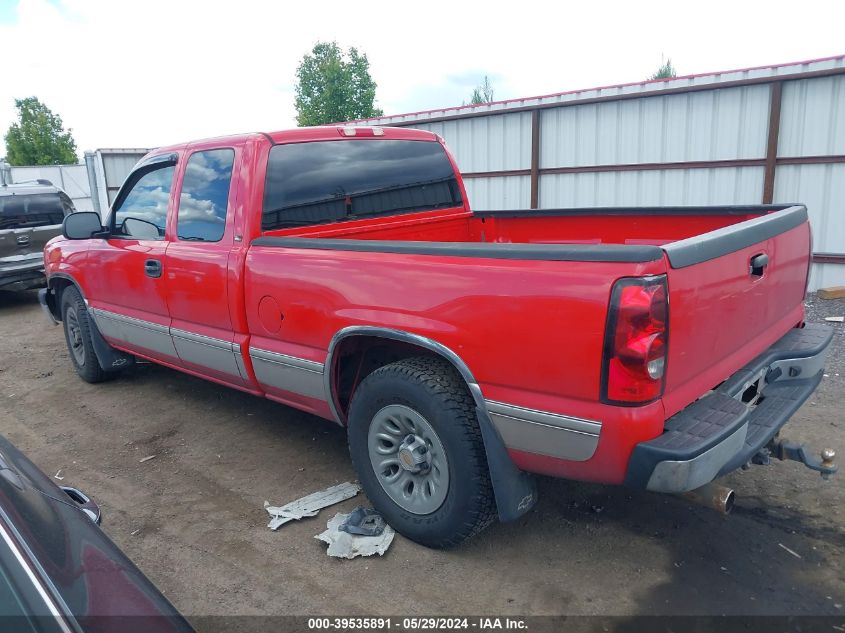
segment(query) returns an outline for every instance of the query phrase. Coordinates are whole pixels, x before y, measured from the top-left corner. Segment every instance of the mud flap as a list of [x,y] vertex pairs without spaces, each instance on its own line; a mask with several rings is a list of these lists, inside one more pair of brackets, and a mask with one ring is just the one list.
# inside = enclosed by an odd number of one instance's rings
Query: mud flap
[[55,304],[55,293],[50,289],[46,288],[42,288],[37,292],[38,299],[43,311],[53,325],[58,325],[60,321],[57,308]]
[[530,510],[535,504],[537,500],[536,482],[531,475],[518,469],[511,459],[500,435],[485,411],[477,408],[477,414],[484,444],[499,518],[501,522],[509,522],[515,520]]
[[132,364],[134,360],[132,356],[116,349],[110,346],[101,335],[93,317],[89,310],[88,317],[88,322],[92,345],[99,364],[103,371],[115,371],[128,366]]

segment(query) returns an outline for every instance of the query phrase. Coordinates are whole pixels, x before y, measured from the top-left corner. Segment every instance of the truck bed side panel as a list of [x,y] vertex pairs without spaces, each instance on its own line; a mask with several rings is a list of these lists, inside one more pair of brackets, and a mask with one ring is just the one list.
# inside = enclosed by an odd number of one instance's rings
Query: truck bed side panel
[[[427,337],[451,349],[468,365],[487,400],[600,423],[601,448],[592,458],[571,462],[582,477],[602,481],[622,481],[627,455],[614,454],[660,432],[663,419],[661,405],[637,424],[620,423],[619,408],[598,404],[601,352],[610,285],[620,276],[662,273],[664,260],[642,263],[514,260],[292,248],[253,245],[247,256],[245,288],[253,365],[257,354],[269,353],[264,389],[292,402],[318,394],[320,376],[332,336],[342,328],[355,325],[369,325],[400,330]],[[281,317],[276,319],[268,307],[276,304]],[[618,473],[610,465],[619,463]]]

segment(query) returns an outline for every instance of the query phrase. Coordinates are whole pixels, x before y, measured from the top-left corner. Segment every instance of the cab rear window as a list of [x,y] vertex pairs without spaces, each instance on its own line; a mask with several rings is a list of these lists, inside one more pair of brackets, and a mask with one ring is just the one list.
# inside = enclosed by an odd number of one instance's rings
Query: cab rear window
[[278,145],[271,148],[268,162],[262,220],[262,230],[270,230],[462,206],[461,193],[451,164],[442,146],[438,142],[377,139],[325,141]]
[[33,194],[0,195],[0,230],[7,229],[26,228],[62,224],[67,208],[58,193],[41,193]]

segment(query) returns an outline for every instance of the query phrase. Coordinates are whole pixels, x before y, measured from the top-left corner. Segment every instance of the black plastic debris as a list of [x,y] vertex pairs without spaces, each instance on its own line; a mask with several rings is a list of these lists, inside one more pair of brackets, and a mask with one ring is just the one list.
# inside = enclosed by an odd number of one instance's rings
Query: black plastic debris
[[375,509],[358,506],[350,513],[345,521],[340,525],[338,529],[353,535],[368,536],[380,536],[384,531],[386,524],[384,519]]

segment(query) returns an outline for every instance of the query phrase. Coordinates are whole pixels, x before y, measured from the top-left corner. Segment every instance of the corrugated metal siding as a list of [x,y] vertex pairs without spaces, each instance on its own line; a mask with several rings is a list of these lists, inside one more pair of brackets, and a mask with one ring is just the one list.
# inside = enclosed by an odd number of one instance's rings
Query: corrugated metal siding
[[540,180],[540,208],[560,208],[606,206],[636,206],[758,204],[765,171],[757,166],[727,169],[655,170],[543,175]]
[[845,235],[845,164],[829,164],[827,165],[786,165],[778,168],[775,184],[775,196],[777,200],[792,201],[801,201],[807,205],[814,237],[814,248],[816,252],[841,252]]
[[609,102],[546,110],[541,113],[541,133],[540,164],[543,168],[747,158],[759,158],[765,154],[769,96],[769,86],[750,86],[738,88],[653,97],[646,99]]
[[530,176],[510,176],[508,177],[482,178],[469,178],[464,181],[471,208],[478,210],[505,209],[516,209],[527,208],[530,203]]
[[455,157],[462,172],[479,172],[524,169],[530,168],[531,138],[531,113],[516,113],[509,115],[497,116],[433,123],[416,126],[433,132],[443,137]]
[[841,155],[845,154],[845,76],[830,77],[787,82],[783,88],[781,121],[778,152],[778,156],[796,156]]
[[[531,113],[516,113],[511,115],[493,116],[483,118],[422,124],[414,127],[431,131],[443,137],[454,156],[462,173],[466,173],[526,169],[530,169],[531,135]],[[465,185],[472,208],[480,210],[506,208],[524,208],[530,205],[530,178],[526,176],[508,176],[510,177],[466,178]]]
[[108,195],[108,201],[109,205],[113,202],[118,190],[137,162],[146,154],[148,150],[136,150],[132,151],[120,150],[97,150],[102,157],[104,172],[104,177]]

